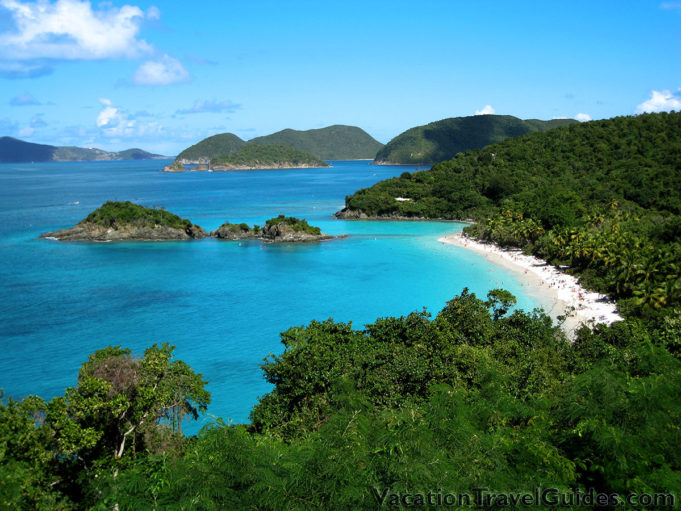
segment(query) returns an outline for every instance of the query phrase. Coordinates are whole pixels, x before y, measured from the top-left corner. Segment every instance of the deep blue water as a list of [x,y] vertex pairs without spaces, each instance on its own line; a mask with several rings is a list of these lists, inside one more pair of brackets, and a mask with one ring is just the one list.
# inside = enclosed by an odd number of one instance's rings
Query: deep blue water
[[[449,222],[414,222],[338,221],[331,216],[354,191],[413,168],[370,165],[366,162],[334,162],[333,168],[319,169],[174,174],[157,172],[167,161],[149,161],[0,164],[0,384],[6,393],[18,399],[32,393],[49,399],[75,383],[78,369],[91,352],[109,345],[121,345],[139,353],[152,343],[167,341],[177,346],[175,355],[206,377],[213,399],[208,415],[238,422],[246,422],[251,408],[269,388],[258,366],[266,355],[282,351],[278,333],[290,327],[332,317],[338,321],[351,321],[358,328],[380,317],[406,314],[425,307],[434,314],[466,286],[482,297],[498,283],[518,295],[520,307],[530,309],[537,306],[514,276],[469,252],[436,241],[439,236],[462,229],[462,224]],[[37,239],[41,233],[74,225],[106,200],[130,200],[148,206],[159,205],[210,230],[226,221],[260,223],[279,214],[301,217],[330,234],[348,234],[348,238],[315,244],[266,246],[259,242],[236,243],[213,240],[152,243],[66,243]]]

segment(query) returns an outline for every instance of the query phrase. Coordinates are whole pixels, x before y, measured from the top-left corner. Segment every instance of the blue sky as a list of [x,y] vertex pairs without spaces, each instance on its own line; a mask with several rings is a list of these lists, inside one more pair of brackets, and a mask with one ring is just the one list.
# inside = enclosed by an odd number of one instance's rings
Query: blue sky
[[559,117],[598,119],[647,111],[681,110],[681,1],[438,1],[354,1],[145,1],[88,3],[77,0],[0,1],[0,133],[34,142],[118,150],[135,147],[171,155],[207,136],[228,131],[247,139],[287,128],[308,129],[337,124],[358,125],[383,143],[412,126],[450,117],[492,113],[543,119]]

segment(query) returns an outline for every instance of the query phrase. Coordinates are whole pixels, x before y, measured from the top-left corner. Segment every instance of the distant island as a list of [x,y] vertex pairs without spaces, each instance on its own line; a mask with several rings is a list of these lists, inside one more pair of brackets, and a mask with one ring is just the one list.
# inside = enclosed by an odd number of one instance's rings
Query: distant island
[[[207,162],[200,160],[198,165],[189,169],[196,171],[220,171],[266,169],[304,168],[314,168],[329,167],[329,164],[307,152],[280,145],[267,145],[259,146],[248,143],[242,146],[236,151],[220,155],[212,158]],[[163,172],[181,172],[188,170],[182,162],[176,159],[173,163],[164,167]]]
[[374,162],[378,164],[431,164],[449,160],[458,153],[479,148],[505,139],[576,123],[574,119],[557,119],[546,121],[533,119],[524,120],[508,115],[477,115],[473,116],[450,118],[412,128],[395,137],[376,154]]
[[200,239],[207,236],[206,232],[200,227],[193,224],[189,221],[162,209],[144,207],[127,201],[121,202],[108,201],[99,208],[92,212],[84,219],[73,227],[43,234],[40,238],[51,238],[62,241],[113,241],[126,240],[149,241],[180,240]]
[[150,153],[141,149],[133,148],[117,152],[109,152],[95,148],[83,148],[72,146],[56,146],[32,143],[6,136],[0,138],[0,163],[48,162],[85,161],[130,160],[162,159],[167,157],[161,155]]
[[164,241],[190,240],[213,237],[224,240],[235,240],[258,239],[268,242],[305,242],[326,240],[334,237],[321,232],[320,228],[308,224],[306,220],[282,215],[268,220],[262,228],[256,225],[249,227],[246,223],[234,224],[226,222],[215,231],[208,233],[201,227],[161,208],[149,208],[126,201],[108,201],[99,208],[95,210],[73,227],[43,234],[41,238],[62,241]]
[[[191,170],[236,170],[271,168],[303,168],[329,166],[323,160],[340,160],[373,159],[377,152],[383,145],[358,127],[339,125],[304,131],[288,129],[269,135],[255,138],[247,142],[232,133],[225,133],[208,137],[182,151],[173,162],[162,170],[169,172],[179,172],[187,170],[186,165],[191,166]],[[274,150],[273,147],[282,148],[299,151],[299,153],[285,152],[280,149]],[[258,152],[253,146],[268,147],[262,152]],[[214,159],[220,161],[213,164]],[[226,168],[213,168],[215,166]]]

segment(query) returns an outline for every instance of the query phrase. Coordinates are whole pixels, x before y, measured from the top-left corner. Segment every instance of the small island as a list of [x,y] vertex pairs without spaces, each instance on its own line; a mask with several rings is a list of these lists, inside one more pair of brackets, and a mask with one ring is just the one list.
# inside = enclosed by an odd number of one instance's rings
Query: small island
[[73,227],[43,234],[40,238],[48,238],[63,241],[158,241],[199,239],[207,236],[206,232],[199,226],[193,224],[189,221],[160,208],[150,208],[141,206],[128,201],[120,202],[107,201],[104,205],[92,212],[88,216]]
[[201,227],[162,208],[150,208],[138,205],[128,201],[120,202],[108,201],[99,208],[95,210],[73,227],[43,234],[39,238],[63,241],[89,241],[93,242],[116,241],[156,241],[189,240],[213,237],[222,240],[262,240],[266,242],[305,242],[327,240],[335,237],[321,232],[320,228],[309,225],[306,220],[282,215],[268,220],[262,228],[257,225],[251,227],[244,223],[238,224],[224,223],[216,230],[208,233]]
[[[209,160],[202,159],[194,161],[188,161],[179,158],[162,170],[166,172],[182,172],[187,170],[196,171],[222,171],[268,169],[311,168],[329,167],[330,165],[308,152],[281,145],[264,145],[246,144],[236,151],[214,157]],[[198,163],[197,167],[185,168],[186,163]]]
[[269,242],[301,242],[320,241],[335,238],[321,232],[320,228],[309,225],[306,220],[302,220],[294,217],[287,217],[283,215],[279,215],[278,217],[267,220],[265,226],[261,227],[255,225],[251,227],[244,223],[238,224],[233,224],[226,222],[215,231],[211,232],[210,235],[219,239],[226,240],[260,239]]

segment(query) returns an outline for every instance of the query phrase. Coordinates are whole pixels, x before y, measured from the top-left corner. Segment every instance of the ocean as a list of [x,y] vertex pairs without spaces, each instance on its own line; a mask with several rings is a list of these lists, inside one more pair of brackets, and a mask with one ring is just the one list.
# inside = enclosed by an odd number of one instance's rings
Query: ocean
[[[158,172],[169,160],[0,164],[0,389],[17,400],[34,393],[48,400],[76,382],[78,368],[94,350],[118,344],[140,354],[153,343],[168,342],[176,346],[175,355],[207,378],[212,400],[207,416],[184,430],[191,432],[218,417],[236,423],[245,423],[256,400],[270,390],[259,366],[266,356],[283,352],[278,334],[290,327],[333,318],[360,328],[380,317],[405,315],[425,308],[434,315],[466,286],[482,298],[492,288],[503,287],[517,295],[519,308],[532,309],[538,306],[515,275],[462,248],[438,243],[437,237],[463,229],[463,223],[451,222],[341,221],[331,215],[344,206],[344,196],[415,167],[371,165],[366,161],[333,162],[331,168],[260,171],[168,173]],[[128,200],[147,206],[160,206],[211,231],[224,222],[258,224],[278,214],[300,217],[331,235],[348,234],[346,238],[318,243],[268,245],[258,242],[225,242],[212,239],[184,242],[65,243],[37,238],[43,233],[73,225],[107,200]]]

